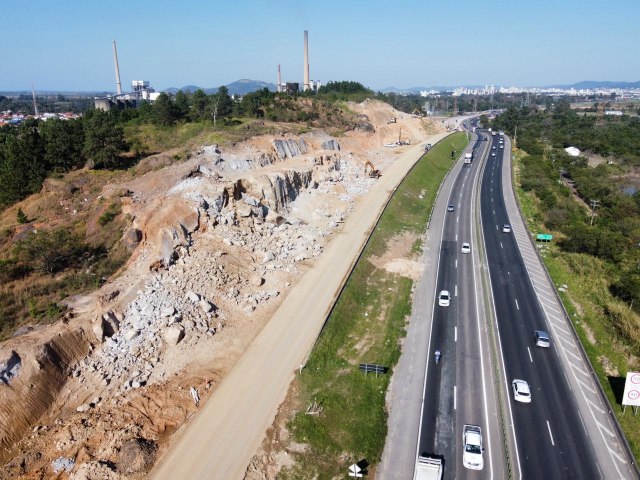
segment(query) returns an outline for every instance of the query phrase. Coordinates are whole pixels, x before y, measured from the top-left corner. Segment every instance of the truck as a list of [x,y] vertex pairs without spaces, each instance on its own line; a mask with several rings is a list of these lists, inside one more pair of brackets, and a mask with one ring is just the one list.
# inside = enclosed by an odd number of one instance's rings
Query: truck
[[416,465],[414,480],[441,480],[443,471],[442,460],[438,458],[419,456],[417,460]]
[[466,153],[464,159],[464,163],[467,164],[471,164],[473,158],[473,154],[471,153]]
[[500,137],[504,137],[504,131],[500,130],[499,133]]

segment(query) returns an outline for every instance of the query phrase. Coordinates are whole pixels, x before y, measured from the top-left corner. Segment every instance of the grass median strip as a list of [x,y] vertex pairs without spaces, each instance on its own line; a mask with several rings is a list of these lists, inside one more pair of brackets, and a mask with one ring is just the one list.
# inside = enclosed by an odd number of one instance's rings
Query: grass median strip
[[[344,474],[350,464],[365,458],[374,468],[381,456],[387,430],[387,413],[385,407],[385,397],[392,371],[400,355],[400,345],[411,309],[413,279],[419,271],[418,263],[421,241],[439,186],[452,164],[451,151],[455,150],[457,158],[467,142],[464,134],[456,133],[444,139],[423,156],[394,193],[337,302],[302,374],[295,379],[296,404],[301,408],[289,423],[292,439],[305,448],[286,449],[295,457],[295,464],[283,469],[278,478],[333,478]],[[389,373],[380,375],[362,373],[358,367],[360,363],[373,363],[390,367]],[[319,414],[309,415],[306,407],[313,404]]]

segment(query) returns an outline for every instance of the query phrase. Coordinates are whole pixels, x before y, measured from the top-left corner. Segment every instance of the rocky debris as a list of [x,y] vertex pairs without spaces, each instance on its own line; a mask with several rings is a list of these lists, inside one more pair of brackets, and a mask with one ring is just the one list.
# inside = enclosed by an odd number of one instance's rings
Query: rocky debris
[[[313,165],[313,158],[298,170],[284,170],[237,180],[226,185],[216,185],[213,191],[201,189],[202,183],[193,183],[189,188],[184,182],[204,182],[204,175],[183,180],[182,187],[170,189],[182,195],[174,228],[164,228],[163,234],[176,233],[163,253],[172,259],[148,277],[147,283],[121,314],[105,313],[93,325],[94,334],[104,343],[74,369],[73,374],[82,384],[87,376],[108,389],[127,390],[166,380],[165,357],[173,355],[176,347],[185,344],[186,348],[220,333],[224,324],[234,321],[226,313],[249,315],[280,296],[279,287],[271,284],[271,275],[279,271],[296,276],[297,264],[318,257],[323,252],[327,236],[343,221],[356,196],[364,194],[375,181],[362,176],[361,162],[354,161],[352,154],[337,153],[322,156],[320,165]],[[311,212],[303,208],[298,216],[297,205],[329,196],[331,201]],[[337,195],[334,186],[339,184],[341,195]],[[203,232],[191,238],[197,228]]]
[[76,410],[77,412],[82,413],[89,411],[91,409],[91,405],[87,403],[86,403],[77,407]]
[[0,362],[0,380],[3,384],[8,385],[13,378],[17,376],[20,370],[21,366],[21,359],[16,351],[11,351],[8,358]]
[[69,472],[72,470],[75,465],[75,461],[71,458],[59,457],[52,461],[51,465],[54,473],[58,473],[62,471]]
[[277,139],[272,141],[272,145],[278,157],[282,160],[287,158],[291,158],[305,154],[308,150],[308,147],[303,139],[287,139],[283,140]]
[[113,468],[111,462],[94,461],[80,464],[69,476],[69,480],[124,480],[124,477],[118,474]]
[[121,447],[116,464],[118,472],[129,474],[148,471],[155,461],[157,448],[155,443],[149,440],[142,438],[134,438],[125,442]]

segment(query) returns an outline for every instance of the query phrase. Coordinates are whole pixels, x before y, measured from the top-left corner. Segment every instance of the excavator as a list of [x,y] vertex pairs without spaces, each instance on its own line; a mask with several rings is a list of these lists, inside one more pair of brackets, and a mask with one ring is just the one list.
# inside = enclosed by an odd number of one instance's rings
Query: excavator
[[[370,161],[365,159],[364,164],[365,162],[365,167],[364,171],[365,177],[374,178],[378,179],[381,175],[381,174],[380,170],[375,168],[374,164]],[[368,174],[367,175],[368,168],[369,170]]]

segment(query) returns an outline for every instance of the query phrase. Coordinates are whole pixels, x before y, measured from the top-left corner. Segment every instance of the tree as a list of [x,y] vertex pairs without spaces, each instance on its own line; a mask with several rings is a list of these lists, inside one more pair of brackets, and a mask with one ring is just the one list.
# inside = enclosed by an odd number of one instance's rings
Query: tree
[[174,103],[176,111],[177,119],[180,120],[186,118],[190,111],[189,96],[184,92],[180,89],[175,96]]
[[172,100],[166,93],[161,93],[153,104],[153,116],[152,114],[153,123],[157,125],[168,126],[172,125],[177,120],[179,115],[177,109]]
[[21,208],[19,208],[17,212],[16,219],[19,224],[23,224],[28,223],[28,218],[27,216]]
[[48,232],[42,231],[38,233],[31,233],[23,240],[16,245],[16,252],[19,258],[36,269],[43,273],[53,274],[71,266],[78,264],[83,254],[87,249],[76,234],[70,232],[65,228],[60,228]]
[[120,153],[127,148],[123,130],[109,113],[94,109],[86,113],[83,118],[84,125],[85,139],[83,153],[88,160],[96,167],[110,167],[112,168],[117,166]]
[[201,89],[197,89],[191,97],[191,101],[192,109],[190,113],[192,120],[202,120],[206,118],[207,111],[207,107],[209,103],[209,99],[205,92]]
[[83,125],[81,119],[65,120],[52,119],[42,123],[41,130],[44,139],[45,157],[49,169],[66,172],[72,169],[82,167],[86,160],[83,154],[84,136]]
[[211,111],[214,121],[214,126],[216,126],[217,118],[223,118],[227,117],[231,113],[233,104],[231,98],[228,93],[228,88],[225,86],[220,86],[217,93],[213,95],[210,106],[211,106]]
[[46,163],[44,157],[44,145],[38,130],[38,122],[34,120],[28,120],[16,130],[5,136],[4,141],[0,148],[0,205],[7,205],[15,202],[39,190],[47,174]]

